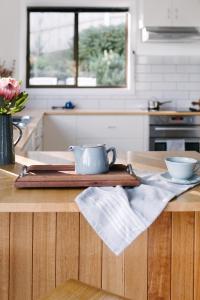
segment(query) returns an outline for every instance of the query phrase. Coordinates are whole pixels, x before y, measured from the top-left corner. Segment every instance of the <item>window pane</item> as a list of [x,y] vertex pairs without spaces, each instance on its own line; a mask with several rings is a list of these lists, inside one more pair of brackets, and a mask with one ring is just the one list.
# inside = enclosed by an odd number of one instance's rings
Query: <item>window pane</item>
[[79,63],[78,86],[126,86],[126,45],[127,41],[126,34],[126,27],[127,13],[123,12],[110,12],[86,13],[79,13]]
[[74,13],[44,12],[30,12],[30,44],[29,71],[29,84],[32,85],[70,85],[74,85],[75,79],[74,49]]

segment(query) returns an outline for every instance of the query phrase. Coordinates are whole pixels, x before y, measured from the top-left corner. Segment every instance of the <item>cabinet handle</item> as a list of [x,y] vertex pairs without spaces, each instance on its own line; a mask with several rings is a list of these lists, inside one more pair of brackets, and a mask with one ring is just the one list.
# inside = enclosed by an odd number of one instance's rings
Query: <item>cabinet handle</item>
[[106,128],[111,129],[116,129],[118,127],[114,126],[109,126]]

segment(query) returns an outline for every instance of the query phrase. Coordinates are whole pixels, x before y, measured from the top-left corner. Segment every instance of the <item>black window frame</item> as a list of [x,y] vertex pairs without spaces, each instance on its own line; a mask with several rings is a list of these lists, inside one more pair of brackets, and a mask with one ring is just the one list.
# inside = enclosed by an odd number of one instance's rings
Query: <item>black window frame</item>
[[[78,74],[78,46],[79,42],[78,29],[78,14],[82,12],[125,12],[129,12],[129,7],[121,7],[117,8],[109,7],[27,7],[27,35],[26,58],[26,88],[64,88],[68,89],[69,88],[83,89],[87,88],[90,89],[107,88],[109,89],[127,88],[128,81],[127,77],[128,69],[128,19],[127,17],[125,30],[126,32],[126,43],[125,47],[126,55],[126,65],[125,72],[126,70],[125,85],[111,86],[77,86]],[[29,59],[30,55],[30,14],[33,12],[72,12],[75,14],[74,31],[74,50],[75,70],[76,74],[75,75],[75,85],[30,85],[29,81],[30,77],[29,78],[30,72],[30,63]]]

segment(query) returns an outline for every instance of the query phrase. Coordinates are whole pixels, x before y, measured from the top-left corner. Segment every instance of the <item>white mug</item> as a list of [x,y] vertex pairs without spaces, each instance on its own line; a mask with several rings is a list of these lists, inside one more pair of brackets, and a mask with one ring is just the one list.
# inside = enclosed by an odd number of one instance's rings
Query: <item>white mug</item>
[[195,174],[198,170],[200,167],[200,161],[197,160],[193,158],[185,157],[169,157],[165,159],[165,161],[168,171],[173,178],[178,179],[188,179],[195,175]]

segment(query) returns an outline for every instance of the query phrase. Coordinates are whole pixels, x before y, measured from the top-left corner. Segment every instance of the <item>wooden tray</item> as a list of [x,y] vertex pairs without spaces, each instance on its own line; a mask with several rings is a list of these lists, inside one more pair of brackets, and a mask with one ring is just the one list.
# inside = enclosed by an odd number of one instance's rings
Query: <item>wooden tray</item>
[[90,175],[84,175],[76,174],[74,165],[32,165],[28,167],[26,166],[23,167],[22,172],[18,177],[15,182],[15,187],[20,188],[43,188],[74,187],[105,186],[114,186],[118,185],[125,186],[138,186],[140,183],[139,179],[133,174],[129,174],[127,171],[127,166],[120,164],[115,164],[108,173],[104,174]]

